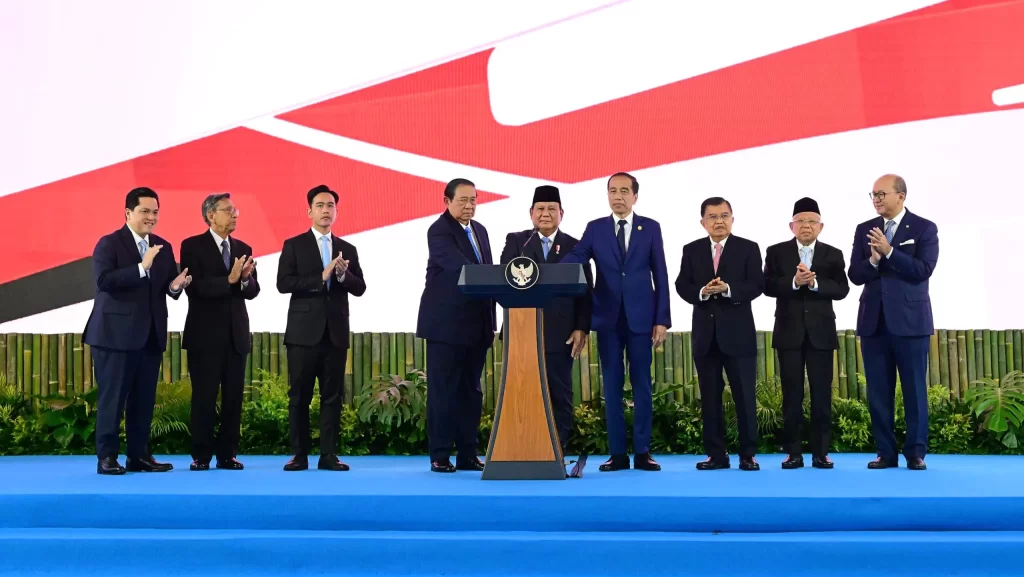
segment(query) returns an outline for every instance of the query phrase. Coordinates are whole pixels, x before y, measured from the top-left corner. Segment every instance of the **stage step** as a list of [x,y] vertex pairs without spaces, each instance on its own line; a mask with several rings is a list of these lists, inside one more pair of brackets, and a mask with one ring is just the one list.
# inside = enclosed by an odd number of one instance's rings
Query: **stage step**
[[828,532],[753,534],[746,533],[550,532],[188,530],[43,529],[1,529],[0,534],[0,575],[93,575],[125,572],[134,575],[383,575],[539,576],[544,575],[660,575],[771,576],[876,575],[927,576],[1020,575],[1015,560],[1024,548],[1024,532]]

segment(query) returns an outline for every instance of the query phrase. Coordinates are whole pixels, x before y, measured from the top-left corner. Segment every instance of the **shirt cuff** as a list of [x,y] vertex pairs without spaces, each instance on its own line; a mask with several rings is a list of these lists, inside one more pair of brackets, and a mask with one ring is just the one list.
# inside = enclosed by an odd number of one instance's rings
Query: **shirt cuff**
[[795,290],[799,290],[799,287],[797,286],[795,281],[796,277],[794,277],[792,283],[792,289]]
[[723,292],[723,297],[726,298],[731,298],[731,288],[730,286],[724,294]]
[[811,291],[817,292],[818,290],[818,285],[816,279],[812,279],[811,284],[809,287]]
[[140,274],[140,278],[143,278],[147,276],[146,274],[146,270],[141,263],[139,264],[138,265],[138,269]]
[[704,290],[702,288],[699,292],[699,300],[702,301],[706,301],[709,299],[709,295],[705,295],[702,291]]
[[887,259],[891,257],[891,253],[892,255],[894,250],[894,247],[891,246],[890,249],[890,251],[885,255]]
[[247,279],[240,281],[240,286],[242,290],[245,290],[247,288],[249,280]]

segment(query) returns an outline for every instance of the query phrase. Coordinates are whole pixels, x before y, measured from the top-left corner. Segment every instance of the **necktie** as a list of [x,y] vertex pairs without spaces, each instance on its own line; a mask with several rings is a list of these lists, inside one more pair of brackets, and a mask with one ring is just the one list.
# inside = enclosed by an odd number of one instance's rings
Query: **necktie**
[[718,270],[721,254],[722,254],[723,246],[719,243],[714,243],[714,253],[713,262],[716,275]]
[[622,219],[617,222],[619,227],[617,235],[618,244],[621,252],[624,257],[627,251],[625,235],[625,228],[628,224],[626,220]]
[[811,268],[811,251],[810,247],[800,247],[801,258],[801,262],[809,269]]
[[891,242],[893,238],[895,229],[895,222],[891,220],[885,223],[884,233],[887,240],[887,242]]
[[[143,238],[138,244],[140,253],[140,257],[144,258],[148,245],[147,241]],[[146,272],[146,276],[148,277],[150,276],[150,272],[147,268]]]
[[[329,240],[327,236],[321,236],[321,251],[322,263],[325,269],[331,260],[331,253],[329,245]],[[327,281],[328,288],[330,286],[333,275],[329,275]]]
[[221,244],[221,250],[223,262],[225,266],[226,270],[230,272],[231,268],[231,263],[229,245],[227,240],[223,240]]
[[465,229],[469,241],[472,247],[478,263],[482,263],[482,258],[480,253],[474,241],[473,234],[469,226],[466,226]]
[[550,240],[546,237],[542,237],[542,245],[543,249],[544,259],[547,260],[549,252],[549,246]]

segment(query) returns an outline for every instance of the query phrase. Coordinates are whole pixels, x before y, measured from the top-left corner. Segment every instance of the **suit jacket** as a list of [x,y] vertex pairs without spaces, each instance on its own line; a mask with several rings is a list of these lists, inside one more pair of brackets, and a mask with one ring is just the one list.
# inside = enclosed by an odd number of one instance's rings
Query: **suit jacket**
[[323,267],[320,246],[311,229],[285,241],[280,258],[277,279],[277,290],[284,294],[291,294],[288,311],[285,338],[285,345],[314,346],[320,343],[327,329],[332,343],[337,348],[349,348],[349,294],[358,297],[365,293],[366,287],[356,248],[351,244],[332,234],[332,259],[342,254],[344,259],[350,261],[343,281],[339,282],[334,274],[329,284],[322,279]]
[[[588,290],[586,294],[575,297],[561,297],[553,299],[544,309],[544,330],[545,348],[546,352],[561,352],[567,348],[566,342],[574,330],[580,330],[589,334],[591,325],[593,280],[589,265],[584,265],[583,269],[588,283]],[[521,255],[529,257],[538,263],[552,264],[561,262],[578,243],[577,239],[559,230],[555,235],[553,245],[549,247],[549,256],[545,259],[540,234],[531,229],[507,235],[505,245],[500,258],[501,264],[506,264],[516,257]]]
[[[714,339],[722,353],[731,356],[748,356],[757,354],[756,331],[750,303],[764,292],[764,281],[761,254],[757,243],[731,234],[724,244],[717,274],[714,269],[710,237],[703,237],[684,246],[680,270],[675,285],[680,298],[693,305],[692,322],[692,349],[694,355],[707,355]],[[702,301],[699,296],[702,288],[717,277],[730,286],[730,298],[721,293]]]
[[165,294],[177,299],[180,295],[170,293],[170,284],[179,273],[172,246],[163,239],[153,234],[149,234],[149,246],[163,246],[154,259],[148,276],[140,276],[139,268],[142,259],[130,228],[126,225],[118,230],[102,237],[94,248],[93,265],[96,292],[93,308],[83,333],[83,342],[91,346],[124,351],[139,350],[146,346],[151,330],[155,330],[159,350],[166,349],[168,315]]
[[615,220],[609,216],[589,222],[579,243],[561,262],[588,264],[593,258],[597,271],[592,298],[592,326],[595,331],[615,330],[620,312],[624,307],[630,332],[640,334],[651,333],[655,325],[671,326],[668,277],[664,253],[663,239],[659,223],[652,219],[634,214],[629,245],[625,257],[621,254],[615,234]]
[[764,272],[765,284],[764,294],[776,299],[775,323],[773,334],[773,349],[797,349],[802,348],[806,335],[814,349],[825,350],[838,349],[838,342],[833,301],[845,298],[849,292],[844,255],[841,250],[816,240],[811,262],[811,271],[816,273],[817,290],[813,291],[805,285],[793,290],[795,272],[800,263],[799,244],[794,238],[769,247],[766,251]]
[[856,229],[849,269],[849,279],[855,285],[864,287],[860,299],[856,332],[861,336],[873,336],[876,332],[881,311],[884,307],[886,327],[890,334],[901,336],[929,336],[934,333],[933,318],[929,292],[929,280],[938,260],[939,244],[936,224],[906,210],[891,243],[894,252],[887,258],[883,255],[877,268],[871,265],[867,235],[872,228],[884,229],[884,219],[879,217],[860,224]]
[[[228,278],[229,270],[224,266],[221,249],[208,229],[201,234],[187,238],[182,243],[180,252],[182,269],[187,268],[193,279],[186,289],[189,303],[182,339],[182,349],[208,349],[220,352],[226,344],[231,343],[237,353],[244,355],[250,352],[250,325],[245,301],[253,299],[260,293],[256,269],[252,270],[245,289],[241,289],[241,281],[229,285]],[[236,258],[253,256],[251,247],[237,238],[228,237],[232,266]]]
[[492,299],[472,298],[462,293],[458,286],[463,265],[493,264],[488,234],[484,226],[475,221],[471,221],[471,228],[477,240],[483,262],[479,264],[463,226],[445,210],[428,229],[427,240],[429,254],[427,264],[425,285],[421,297],[418,315],[416,335],[427,340],[462,346],[490,346],[493,342],[496,328],[495,303]]

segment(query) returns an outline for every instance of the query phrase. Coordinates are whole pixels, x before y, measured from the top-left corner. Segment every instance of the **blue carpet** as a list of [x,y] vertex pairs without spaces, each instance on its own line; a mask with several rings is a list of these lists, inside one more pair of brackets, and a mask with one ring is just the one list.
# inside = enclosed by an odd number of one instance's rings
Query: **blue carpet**
[[94,575],[129,566],[134,574],[281,575],[619,575],[926,575],[1015,575],[1024,536],[1024,457],[929,456],[929,471],[866,470],[871,455],[835,455],[836,469],[781,471],[782,455],[763,455],[760,472],[694,470],[699,457],[659,457],[664,471],[598,473],[601,457],[592,457],[583,479],[559,481],[481,481],[479,473],[433,474],[425,457],[347,457],[352,472],[283,472],[287,457],[242,457],[246,471],[189,472],[187,457],[160,457],[176,465],[173,473],[96,476],[94,457],[0,457],[0,575]]

